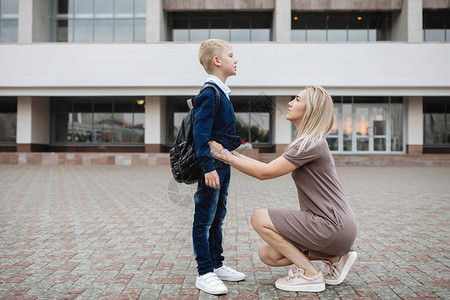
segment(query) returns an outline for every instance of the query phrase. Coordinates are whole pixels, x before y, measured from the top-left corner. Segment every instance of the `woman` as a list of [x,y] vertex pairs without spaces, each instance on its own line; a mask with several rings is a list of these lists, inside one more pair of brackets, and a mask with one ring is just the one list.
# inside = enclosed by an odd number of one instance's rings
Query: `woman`
[[[264,263],[271,266],[281,266],[296,265],[288,273],[287,277],[278,279],[275,284],[277,288],[288,291],[319,292],[325,290],[325,284],[336,285],[342,283],[358,254],[351,250],[356,237],[357,226],[353,212],[346,200],[337,177],[334,161],[328,147],[325,137],[333,125],[333,102],[331,96],[320,86],[306,86],[289,104],[286,119],[293,123],[297,130],[296,138],[288,147],[285,153],[268,164],[246,157],[236,152],[230,153],[216,142],[210,141],[211,155],[226,162],[233,167],[249,175],[262,180],[278,177],[291,172],[298,191],[300,210],[276,209],[259,208],[253,215],[251,221],[254,228],[264,241],[259,250],[259,256]],[[323,260],[325,264],[324,275],[310,260]]]

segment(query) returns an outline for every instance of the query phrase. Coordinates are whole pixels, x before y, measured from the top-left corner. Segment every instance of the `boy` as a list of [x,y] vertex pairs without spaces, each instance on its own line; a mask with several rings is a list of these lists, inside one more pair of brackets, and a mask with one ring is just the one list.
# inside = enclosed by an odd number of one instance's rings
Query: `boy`
[[222,232],[222,223],[225,217],[227,197],[230,180],[230,165],[214,159],[210,154],[209,140],[214,140],[220,143],[230,151],[238,147],[242,141],[235,133],[235,116],[232,104],[229,98],[230,90],[225,83],[227,78],[236,74],[237,60],[234,59],[232,48],[228,42],[216,39],[211,39],[203,42],[200,47],[199,54],[199,61],[207,73],[206,82],[215,86],[220,94],[220,105],[215,114],[215,93],[213,88],[207,88],[195,97],[194,102],[195,111],[193,131],[195,148],[202,170],[198,183],[197,191],[194,195],[195,203],[195,210],[192,235],[195,256],[198,266],[198,275],[196,281],[196,287],[210,294],[224,294],[228,291],[222,280],[236,281],[245,280],[245,274],[236,271],[229,267],[223,265]]

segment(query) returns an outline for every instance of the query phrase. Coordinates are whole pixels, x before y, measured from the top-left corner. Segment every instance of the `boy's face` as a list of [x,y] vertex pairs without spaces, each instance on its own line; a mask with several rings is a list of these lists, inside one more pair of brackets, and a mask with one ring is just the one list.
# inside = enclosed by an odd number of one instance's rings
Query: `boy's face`
[[218,57],[221,63],[221,69],[224,75],[228,76],[232,76],[236,75],[237,71],[237,61],[234,57],[233,55],[233,51],[231,47],[223,49]]

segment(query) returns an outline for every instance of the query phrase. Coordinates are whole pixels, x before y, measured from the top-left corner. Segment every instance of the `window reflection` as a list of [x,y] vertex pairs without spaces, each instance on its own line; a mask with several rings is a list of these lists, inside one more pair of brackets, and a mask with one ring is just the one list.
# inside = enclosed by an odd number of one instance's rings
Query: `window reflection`
[[346,151],[352,151],[352,135],[353,131],[352,124],[352,105],[350,104],[343,104],[342,107],[342,111],[343,133],[343,150]]
[[17,98],[13,97],[0,97],[0,144],[11,144],[16,143],[17,121]]
[[52,117],[53,121],[52,130],[53,142],[60,143],[95,143],[102,144],[107,143],[122,144],[144,143],[144,124],[145,118],[144,105],[138,105],[135,97],[96,97],[92,98],[80,97],[72,98],[52,98]]
[[[230,41],[230,30],[226,29],[211,29],[210,32],[210,37],[212,38],[226,40]],[[182,39],[178,39],[180,38],[174,36],[174,40],[182,41]],[[186,39],[183,40],[188,41],[187,34],[188,31],[186,29]],[[175,34],[175,29],[174,32]]]
[[94,36],[94,40],[98,42],[111,42],[114,40],[113,35],[113,21],[111,20],[95,20]]
[[75,17],[82,18],[92,18],[93,14],[93,0],[79,0],[73,1],[75,0],[69,0],[70,5],[72,1],[74,6]]
[[442,146],[450,144],[449,135],[450,137],[450,117],[449,119],[450,111],[450,101],[449,97],[423,97],[424,105],[424,145],[440,145]]
[[348,96],[333,96],[335,122],[327,138],[328,143],[331,150],[345,153],[363,151],[386,152],[404,152],[404,140],[403,97],[356,96],[352,97]]
[[93,40],[93,21],[91,20],[75,20],[74,23],[74,41],[77,42],[92,42]]
[[10,42],[14,43],[18,41],[18,0],[0,0],[0,42]]
[[111,18],[113,17],[114,7],[114,1],[112,0],[95,0],[95,12],[94,10],[95,17],[107,18]]
[[236,116],[236,133],[244,140],[254,145],[262,145],[271,143],[271,122],[272,100],[270,97],[263,95],[253,97],[233,97],[233,104]]
[[117,1],[118,0],[114,1],[114,9],[115,17],[122,18],[124,17],[127,18],[133,17],[134,11],[134,0],[123,0]]
[[222,12],[218,14],[211,12],[171,12],[168,19],[170,37],[169,40],[176,41],[202,41],[209,38],[217,38],[229,41],[269,41],[271,37],[270,29],[271,31],[272,13],[264,12]]
[[424,41],[435,42],[441,42],[450,41],[450,36],[446,32],[450,27],[450,10],[440,10],[438,11],[424,11],[423,14]]
[[446,144],[446,137],[445,114],[424,114],[425,122],[425,131],[424,138],[425,144]]
[[55,4],[53,20],[53,40],[59,42],[145,42],[146,0],[59,0],[54,2]]
[[13,18],[17,17],[18,11],[18,0],[4,0],[0,1],[0,16],[3,18]]
[[[231,97],[236,117],[236,134],[246,141],[251,143],[255,146],[262,145],[267,145],[271,143],[271,121],[272,99],[266,96],[251,97],[239,96]],[[183,119],[189,110],[186,101],[190,96],[167,97],[166,115],[167,117],[167,141],[168,145],[173,145],[180,126]]]
[[327,41],[331,42],[352,41],[367,41],[390,40],[391,13],[378,12],[368,13],[349,13],[345,12],[341,13],[329,13],[331,12],[317,13],[293,12],[291,23],[291,41]]
[[116,19],[114,23],[114,41],[117,42],[132,42],[133,40],[133,20],[118,20]]
[[190,32],[189,40],[192,41],[203,41],[209,38],[209,33],[208,29],[191,29]]
[[402,104],[391,104],[390,107],[390,113],[391,123],[390,121],[391,129],[391,151],[403,151],[403,108]]
[[232,29],[230,30],[231,36],[231,41],[250,41],[250,29]]
[[133,123],[134,121],[133,130],[133,138],[132,142],[135,143],[144,143],[145,135],[145,113],[143,112],[135,112],[134,114],[134,118]]

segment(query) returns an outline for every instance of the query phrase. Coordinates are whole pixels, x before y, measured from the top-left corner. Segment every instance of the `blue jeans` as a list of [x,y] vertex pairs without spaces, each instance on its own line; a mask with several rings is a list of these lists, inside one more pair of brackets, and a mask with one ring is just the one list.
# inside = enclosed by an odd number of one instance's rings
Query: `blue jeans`
[[220,268],[223,264],[224,257],[222,255],[223,251],[222,244],[222,226],[226,213],[226,207],[229,183],[230,183],[230,167],[226,165],[216,169],[220,179],[220,188],[216,189],[211,188],[205,185],[204,173],[202,173],[198,182],[197,192],[194,194],[195,206],[195,210],[192,235],[195,258],[197,262],[198,274],[202,275],[213,271],[214,268]]

